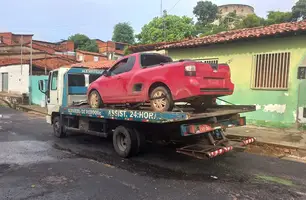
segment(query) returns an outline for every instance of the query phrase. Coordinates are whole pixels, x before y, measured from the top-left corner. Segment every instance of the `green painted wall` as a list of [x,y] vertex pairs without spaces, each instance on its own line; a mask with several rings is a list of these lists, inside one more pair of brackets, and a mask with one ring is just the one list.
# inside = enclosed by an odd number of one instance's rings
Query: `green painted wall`
[[[293,36],[291,37],[283,38],[263,39],[255,41],[251,41],[214,45],[197,48],[171,49],[168,50],[168,54],[175,60],[185,58],[199,59],[218,58],[220,63],[229,63],[231,70],[232,80],[235,85],[235,94],[222,98],[235,104],[246,105],[248,104],[257,105],[257,111],[252,113],[246,114],[249,123],[266,126],[288,127],[293,125],[296,121],[298,92],[297,70],[303,61],[304,56],[306,53],[306,36]],[[281,91],[271,90],[255,90],[251,89],[252,64],[254,54],[266,53],[287,52],[291,52],[291,57],[289,73],[289,89]],[[306,104],[306,83],[303,84],[304,85],[300,91],[300,99],[303,99],[305,106]]]

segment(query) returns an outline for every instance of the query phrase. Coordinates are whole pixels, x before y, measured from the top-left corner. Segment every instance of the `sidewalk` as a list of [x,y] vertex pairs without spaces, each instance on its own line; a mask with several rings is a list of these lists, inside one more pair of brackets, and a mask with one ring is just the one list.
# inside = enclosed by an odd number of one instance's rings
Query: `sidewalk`
[[29,111],[35,112],[38,113],[45,115],[47,115],[47,109],[45,106],[44,108],[37,105],[17,105],[17,107],[16,105],[17,109],[23,110],[28,112]]
[[292,130],[294,129],[288,130],[271,128],[267,128],[252,126],[246,126],[244,127],[239,127],[231,128],[227,129],[226,134],[227,135],[235,136],[250,137],[255,137],[257,141],[257,142],[276,145],[306,150],[306,133],[298,130]]

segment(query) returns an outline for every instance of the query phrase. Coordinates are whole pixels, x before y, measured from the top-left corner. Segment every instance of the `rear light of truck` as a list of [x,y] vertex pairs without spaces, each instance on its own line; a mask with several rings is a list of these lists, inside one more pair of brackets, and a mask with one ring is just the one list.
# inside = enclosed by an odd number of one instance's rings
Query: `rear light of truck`
[[196,76],[196,66],[194,65],[186,65],[185,68],[185,76]]

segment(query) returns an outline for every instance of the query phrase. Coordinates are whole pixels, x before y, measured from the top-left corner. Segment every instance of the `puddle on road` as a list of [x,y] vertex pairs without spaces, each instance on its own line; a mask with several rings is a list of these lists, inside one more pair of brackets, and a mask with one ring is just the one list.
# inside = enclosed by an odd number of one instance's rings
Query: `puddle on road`
[[6,115],[0,114],[0,119],[9,119],[14,115]]
[[8,142],[1,142],[0,145],[0,165],[3,164],[19,164],[17,165],[35,163],[45,161],[51,161],[56,160],[55,158],[50,156],[50,151],[52,148],[52,146],[46,142],[34,141],[12,141]]
[[151,163],[146,162],[146,160],[142,161],[137,158],[124,159],[119,157],[119,156],[99,151],[80,149],[76,150],[69,147],[67,145],[63,146],[55,143],[53,146],[54,148],[70,152],[80,157],[89,159],[94,160],[108,166],[114,166],[120,169],[126,170],[134,174],[151,177],[157,179],[188,180],[206,182],[216,181],[219,182],[233,182],[244,183],[252,179],[249,176],[235,173],[231,175],[225,172],[222,166],[218,165],[220,169],[216,170],[221,172],[216,174],[214,169],[207,166],[210,170],[206,170],[204,169],[200,172],[187,172],[180,170],[169,168],[164,167],[157,164]]

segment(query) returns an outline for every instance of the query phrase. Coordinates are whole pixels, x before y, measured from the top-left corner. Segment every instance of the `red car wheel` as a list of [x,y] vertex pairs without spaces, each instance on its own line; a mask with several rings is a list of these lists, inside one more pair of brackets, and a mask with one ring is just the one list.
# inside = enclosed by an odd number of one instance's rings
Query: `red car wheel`
[[157,112],[172,111],[173,107],[174,107],[174,103],[171,96],[170,92],[165,87],[161,86],[159,86],[152,90],[151,94],[150,92],[150,97],[151,101],[150,102],[152,110]]
[[103,104],[102,100],[99,94],[96,90],[94,90],[90,93],[89,98],[89,103],[91,108],[100,108],[104,105]]

